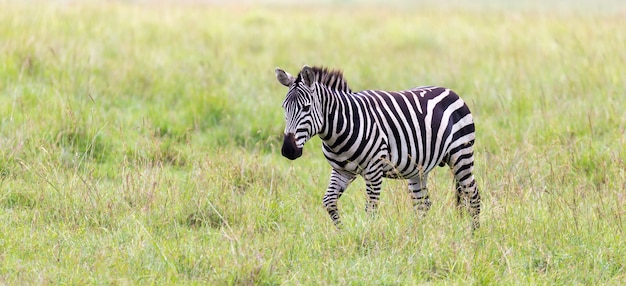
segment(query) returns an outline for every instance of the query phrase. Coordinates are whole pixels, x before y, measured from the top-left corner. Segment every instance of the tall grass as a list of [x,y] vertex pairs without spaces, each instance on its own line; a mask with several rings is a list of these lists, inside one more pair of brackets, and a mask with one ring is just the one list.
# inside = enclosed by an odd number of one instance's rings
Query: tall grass
[[[626,281],[625,207],[626,197],[625,39],[623,10],[540,10],[509,7],[493,8],[487,0],[483,6],[430,4],[393,6],[344,4],[316,6],[172,4],[162,3],[156,5],[101,2],[69,3],[3,3],[0,19],[0,284],[428,284],[619,284]],[[279,66],[295,74],[303,64],[341,68],[353,89],[404,89],[419,85],[443,85],[454,89],[468,102],[477,123],[476,170],[484,202],[481,229],[471,236],[468,219],[455,212],[452,179],[448,171],[436,170],[429,183],[434,207],[421,221],[414,213],[403,181],[385,181],[380,214],[372,218],[364,215],[364,183],[356,180],[339,202],[346,229],[336,232],[321,203],[329,172],[317,138],[306,145],[304,157],[292,163],[279,156],[284,121],[280,104],[286,91],[274,78],[273,68]]]

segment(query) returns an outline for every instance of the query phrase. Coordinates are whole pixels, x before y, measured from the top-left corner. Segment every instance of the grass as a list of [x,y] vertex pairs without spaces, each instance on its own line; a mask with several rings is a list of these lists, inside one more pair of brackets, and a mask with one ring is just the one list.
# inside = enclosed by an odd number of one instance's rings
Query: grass
[[[621,284],[626,282],[626,224],[626,117],[623,109],[626,92],[624,10],[602,9],[583,1],[558,10],[501,6],[485,0],[484,6],[435,4],[382,6],[339,3],[316,6],[173,4],[136,4],[96,1],[81,3],[4,3],[0,15],[0,98],[0,284],[570,284]],[[477,123],[477,175],[484,199],[482,227],[473,237],[469,234],[469,219],[456,215],[451,174],[440,168],[430,178],[433,207],[426,218],[418,220],[402,181],[385,181],[380,212],[374,219],[364,215],[364,181],[356,181],[339,202],[346,229],[336,232],[321,203],[330,171],[316,138],[306,145],[304,157],[292,163],[279,155],[283,126],[281,103],[286,91],[276,80],[272,68],[279,66],[294,74],[304,64],[342,68],[353,89],[400,89],[433,84],[452,87],[468,102]]]

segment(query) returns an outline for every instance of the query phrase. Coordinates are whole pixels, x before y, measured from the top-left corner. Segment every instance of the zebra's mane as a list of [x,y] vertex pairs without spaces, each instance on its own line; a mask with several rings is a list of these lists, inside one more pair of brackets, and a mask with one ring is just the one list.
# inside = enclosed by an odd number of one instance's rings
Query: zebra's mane
[[[311,68],[315,75],[315,81],[331,89],[335,90],[344,91],[350,93],[352,92],[345,79],[342,71],[336,69],[330,70],[325,67],[312,66]],[[301,73],[298,73],[297,81],[301,79]]]

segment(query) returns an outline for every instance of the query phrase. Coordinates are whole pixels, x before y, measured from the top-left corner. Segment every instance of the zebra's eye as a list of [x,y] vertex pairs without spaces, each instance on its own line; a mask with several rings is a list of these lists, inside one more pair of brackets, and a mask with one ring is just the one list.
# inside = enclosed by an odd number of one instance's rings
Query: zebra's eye
[[302,107],[302,111],[304,112],[308,112],[309,111],[311,106],[309,105],[305,105]]

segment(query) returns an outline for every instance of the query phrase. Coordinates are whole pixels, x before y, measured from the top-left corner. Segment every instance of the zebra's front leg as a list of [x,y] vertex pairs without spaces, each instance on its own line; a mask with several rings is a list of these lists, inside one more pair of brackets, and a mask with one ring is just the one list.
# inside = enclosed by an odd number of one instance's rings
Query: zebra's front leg
[[330,180],[326,194],[324,196],[323,201],[324,207],[325,207],[333,222],[337,228],[341,228],[341,223],[337,205],[338,200],[341,196],[343,192],[348,186],[355,178],[356,175],[345,172],[333,169],[331,173]]
[[414,208],[418,210],[420,216],[424,216],[431,206],[431,202],[429,198],[427,186],[427,174],[421,174],[414,178],[409,179],[409,185],[408,183],[409,192],[411,196],[413,203]]

